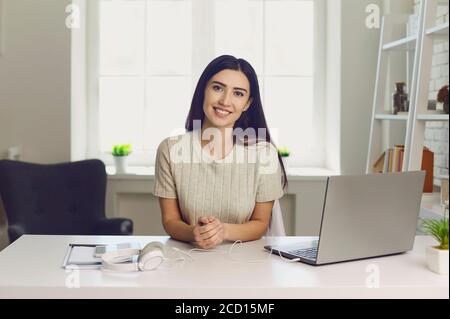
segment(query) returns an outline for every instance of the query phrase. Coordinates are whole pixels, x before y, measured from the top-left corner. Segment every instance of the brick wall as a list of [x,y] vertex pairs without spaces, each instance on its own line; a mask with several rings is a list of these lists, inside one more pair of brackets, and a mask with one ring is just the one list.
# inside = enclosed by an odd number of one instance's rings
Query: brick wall
[[[449,175],[449,122],[427,122],[425,134],[425,145],[433,151],[435,156],[434,171],[434,175]],[[430,85],[429,99],[435,100],[439,89],[443,86],[449,84],[449,42],[448,41],[439,41],[434,44],[432,67]],[[449,20],[448,4],[444,6],[439,6],[436,14],[437,18],[437,23],[443,23]],[[420,0],[415,0],[415,14],[419,11]],[[440,185],[439,181],[435,179],[435,185]]]

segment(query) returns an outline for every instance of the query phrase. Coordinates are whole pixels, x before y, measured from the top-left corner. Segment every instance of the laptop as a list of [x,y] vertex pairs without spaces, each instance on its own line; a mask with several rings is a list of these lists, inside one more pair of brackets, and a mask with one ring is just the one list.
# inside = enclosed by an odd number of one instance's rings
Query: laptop
[[290,259],[297,259],[301,262],[313,265],[321,265],[403,253],[412,249],[417,227],[425,175],[425,171],[411,171],[407,172],[380,174],[372,174],[357,176],[331,176],[327,178],[319,236],[312,241],[298,244],[265,246],[265,250]]

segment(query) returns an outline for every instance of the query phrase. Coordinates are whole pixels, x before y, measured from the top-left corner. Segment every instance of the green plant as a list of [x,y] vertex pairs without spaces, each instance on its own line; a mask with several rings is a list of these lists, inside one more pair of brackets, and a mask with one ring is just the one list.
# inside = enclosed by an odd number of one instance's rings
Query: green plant
[[132,150],[131,149],[131,145],[129,144],[123,144],[121,145],[114,145],[112,151],[112,155],[115,156],[126,156],[130,154]]
[[290,154],[290,152],[288,148],[286,147],[281,147],[279,148],[278,149],[278,154],[282,157],[288,157]]
[[[432,236],[438,241],[439,245],[437,248],[443,250],[449,250],[449,220],[444,213],[444,218],[439,220],[433,219],[422,219],[422,228],[425,233]],[[446,212],[448,209],[448,202],[446,208]]]

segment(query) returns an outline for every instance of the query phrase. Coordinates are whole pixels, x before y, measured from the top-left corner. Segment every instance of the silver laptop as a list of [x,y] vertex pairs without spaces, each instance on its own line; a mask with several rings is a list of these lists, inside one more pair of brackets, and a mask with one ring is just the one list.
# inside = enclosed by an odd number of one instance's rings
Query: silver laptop
[[291,259],[298,258],[302,262],[314,265],[320,265],[402,253],[412,249],[417,227],[425,175],[425,171],[412,171],[408,172],[354,176],[330,176],[327,180],[319,237],[314,241],[306,243],[276,246],[264,246],[266,250]]

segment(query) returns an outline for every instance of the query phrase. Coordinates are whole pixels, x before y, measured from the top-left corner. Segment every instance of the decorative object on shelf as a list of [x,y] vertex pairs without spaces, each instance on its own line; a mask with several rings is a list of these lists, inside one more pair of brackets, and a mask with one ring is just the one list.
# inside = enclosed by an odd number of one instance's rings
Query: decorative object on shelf
[[285,169],[288,165],[288,161],[290,154],[290,152],[288,148],[286,147],[279,147],[278,149],[278,153],[281,158],[282,158],[283,164],[285,167]]
[[422,220],[422,228],[425,233],[432,236],[439,244],[438,246],[430,246],[426,248],[426,261],[429,269],[438,274],[447,275],[449,271],[449,248],[448,244],[449,230],[449,222],[447,217],[449,204],[447,200],[444,207],[444,218],[439,220],[433,219],[426,219]]
[[122,145],[114,145],[113,148],[112,153],[114,160],[116,170],[116,174],[126,174],[127,159],[129,154],[131,153],[131,145],[129,144],[124,144]]
[[427,109],[427,110],[431,111],[435,111],[436,110],[436,106],[437,102],[436,100],[428,100]]
[[448,85],[444,85],[439,91],[437,96],[437,100],[438,102],[443,104],[444,113],[449,114],[449,102],[448,98],[449,90],[448,91],[449,86]]
[[392,96],[393,108],[393,114],[396,115],[400,112],[408,112],[408,105],[407,101],[408,97],[407,93],[405,92],[406,84],[405,82],[396,82],[395,87],[395,91]]

